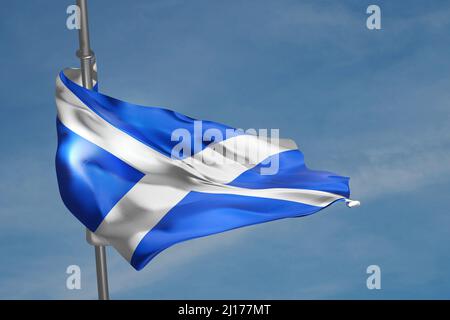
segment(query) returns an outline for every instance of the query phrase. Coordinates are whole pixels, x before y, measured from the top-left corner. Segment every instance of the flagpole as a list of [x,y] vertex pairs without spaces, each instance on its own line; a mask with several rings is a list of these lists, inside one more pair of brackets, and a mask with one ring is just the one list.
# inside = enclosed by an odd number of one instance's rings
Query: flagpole
[[[80,10],[80,15],[79,44],[80,48],[77,52],[77,56],[79,57],[81,65],[82,83],[83,87],[89,89],[93,89],[93,70],[94,54],[90,47],[89,31],[88,26],[87,0],[77,0],[77,5]],[[86,237],[89,243],[94,245],[95,251],[96,269],[97,277],[98,299],[101,300],[109,300],[109,293],[107,272],[106,251],[105,245],[100,242],[95,242],[96,237],[90,230],[86,230]]]

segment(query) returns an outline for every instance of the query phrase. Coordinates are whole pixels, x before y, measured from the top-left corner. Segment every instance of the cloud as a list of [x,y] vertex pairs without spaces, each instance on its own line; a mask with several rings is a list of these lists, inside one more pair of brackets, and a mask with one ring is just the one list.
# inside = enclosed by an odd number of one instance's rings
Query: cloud
[[449,152],[450,140],[449,138],[446,144],[441,144],[414,146],[403,145],[393,148],[387,147],[374,150],[368,150],[365,164],[361,164],[354,169],[353,182],[353,189],[362,197],[366,200],[372,200],[387,195],[392,195],[396,193],[406,193],[424,188],[442,182],[446,182],[450,180],[450,154]]
[[[383,15],[383,31],[369,34],[365,27],[365,14],[338,2],[297,1],[275,2],[197,2],[188,6],[185,2],[163,0],[135,4],[119,3],[105,7],[105,1],[92,2],[92,38],[99,62],[102,88],[117,97],[144,104],[163,104],[185,113],[233,124],[273,123],[297,139],[312,167],[329,169],[350,176],[354,198],[362,200],[362,208],[347,211],[337,206],[305,219],[276,222],[182,243],[165,251],[143,271],[137,273],[111,249],[108,255],[111,297],[136,297],[139,291],[147,290],[141,298],[151,297],[155,288],[164,287],[168,296],[236,297],[245,296],[321,298],[349,296],[364,287],[364,264],[381,261],[404,288],[418,287],[433,291],[432,280],[443,276],[446,249],[439,245],[447,240],[443,235],[448,216],[433,208],[422,221],[414,206],[405,206],[411,213],[407,221],[399,217],[402,211],[383,207],[383,202],[405,194],[416,200],[427,188],[441,200],[446,198],[445,190],[437,190],[436,184],[450,180],[450,139],[448,133],[449,110],[448,51],[444,40],[447,36],[449,8],[428,9],[418,6],[412,11],[391,11],[392,15]],[[48,57],[49,43],[61,45],[52,58],[36,65],[40,73],[27,80],[28,95],[11,93],[11,87],[4,86],[2,93],[11,101],[3,128],[6,151],[2,155],[2,254],[10,260],[1,267],[0,296],[11,298],[97,298],[93,249],[84,243],[82,228],[62,206],[56,187],[53,164],[54,134],[36,139],[43,132],[54,130],[54,103],[51,90],[41,84],[48,75],[48,88],[61,65],[60,58],[75,61],[76,34],[70,41],[65,30],[51,33],[64,25],[62,17],[46,23],[50,36],[41,48],[41,37],[30,43],[29,28],[16,28],[15,21],[22,16],[8,15],[6,30],[19,30],[19,35],[8,32],[17,50],[10,51],[22,58],[8,65],[16,72],[3,74],[20,83],[20,65],[30,66],[36,63],[36,57]],[[80,264],[83,274],[83,290],[78,292],[65,290],[65,267],[72,263]],[[203,275],[191,275],[198,265],[217,259],[208,292],[195,284]],[[118,34],[133,46],[115,46]],[[184,282],[184,293],[174,281],[188,276],[193,278]],[[51,127],[35,115],[44,113],[52,120]],[[425,272],[420,277],[404,269],[406,260],[409,269]],[[428,230],[427,248],[418,247]],[[226,258],[239,258],[239,266],[233,266]],[[49,20],[44,11],[39,20]]]

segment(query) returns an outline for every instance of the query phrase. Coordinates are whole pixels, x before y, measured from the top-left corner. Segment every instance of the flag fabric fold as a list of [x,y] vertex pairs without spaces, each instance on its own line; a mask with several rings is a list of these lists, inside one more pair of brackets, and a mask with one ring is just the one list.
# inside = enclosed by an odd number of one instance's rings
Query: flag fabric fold
[[[229,136],[233,128],[216,122],[196,120],[168,109],[134,105],[99,93],[96,85],[92,91],[80,86],[80,73],[78,69],[66,69],[57,76],[56,91],[58,146],[56,157],[56,170],[61,197],[71,213],[96,235],[108,241],[135,269],[140,270],[158,253],[176,243],[237,228],[283,218],[304,216],[315,213],[337,201],[350,201],[349,179],[329,172],[310,170],[305,165],[303,155],[292,140],[280,140],[276,143],[264,138],[242,132]],[[174,152],[180,145],[180,136],[177,132],[193,138],[183,144],[183,152]],[[278,170],[268,175],[263,172],[276,161]]]

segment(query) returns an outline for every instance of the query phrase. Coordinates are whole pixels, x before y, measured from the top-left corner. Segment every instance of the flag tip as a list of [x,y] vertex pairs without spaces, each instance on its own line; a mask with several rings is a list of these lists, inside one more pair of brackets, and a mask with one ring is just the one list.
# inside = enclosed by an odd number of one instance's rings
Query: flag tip
[[345,200],[347,207],[351,208],[353,207],[357,207],[361,205],[360,201],[353,200],[347,199],[345,199]]

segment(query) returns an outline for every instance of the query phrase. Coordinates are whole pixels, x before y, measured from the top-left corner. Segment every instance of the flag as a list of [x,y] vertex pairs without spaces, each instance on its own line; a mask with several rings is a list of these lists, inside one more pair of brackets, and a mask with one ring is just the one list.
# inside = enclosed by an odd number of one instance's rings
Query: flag
[[96,84],[92,91],[81,87],[79,69],[67,69],[59,73],[56,82],[57,125],[58,141],[56,167],[59,189],[63,202],[75,217],[97,236],[107,241],[136,269],[140,270],[161,251],[179,242],[251,225],[284,218],[310,215],[338,201],[345,201],[351,206],[358,203],[349,201],[349,179],[329,172],[309,170],[305,165],[303,155],[292,140],[273,141],[260,135],[250,134],[216,122],[196,120],[165,108],[140,106],[118,100],[98,92]]

